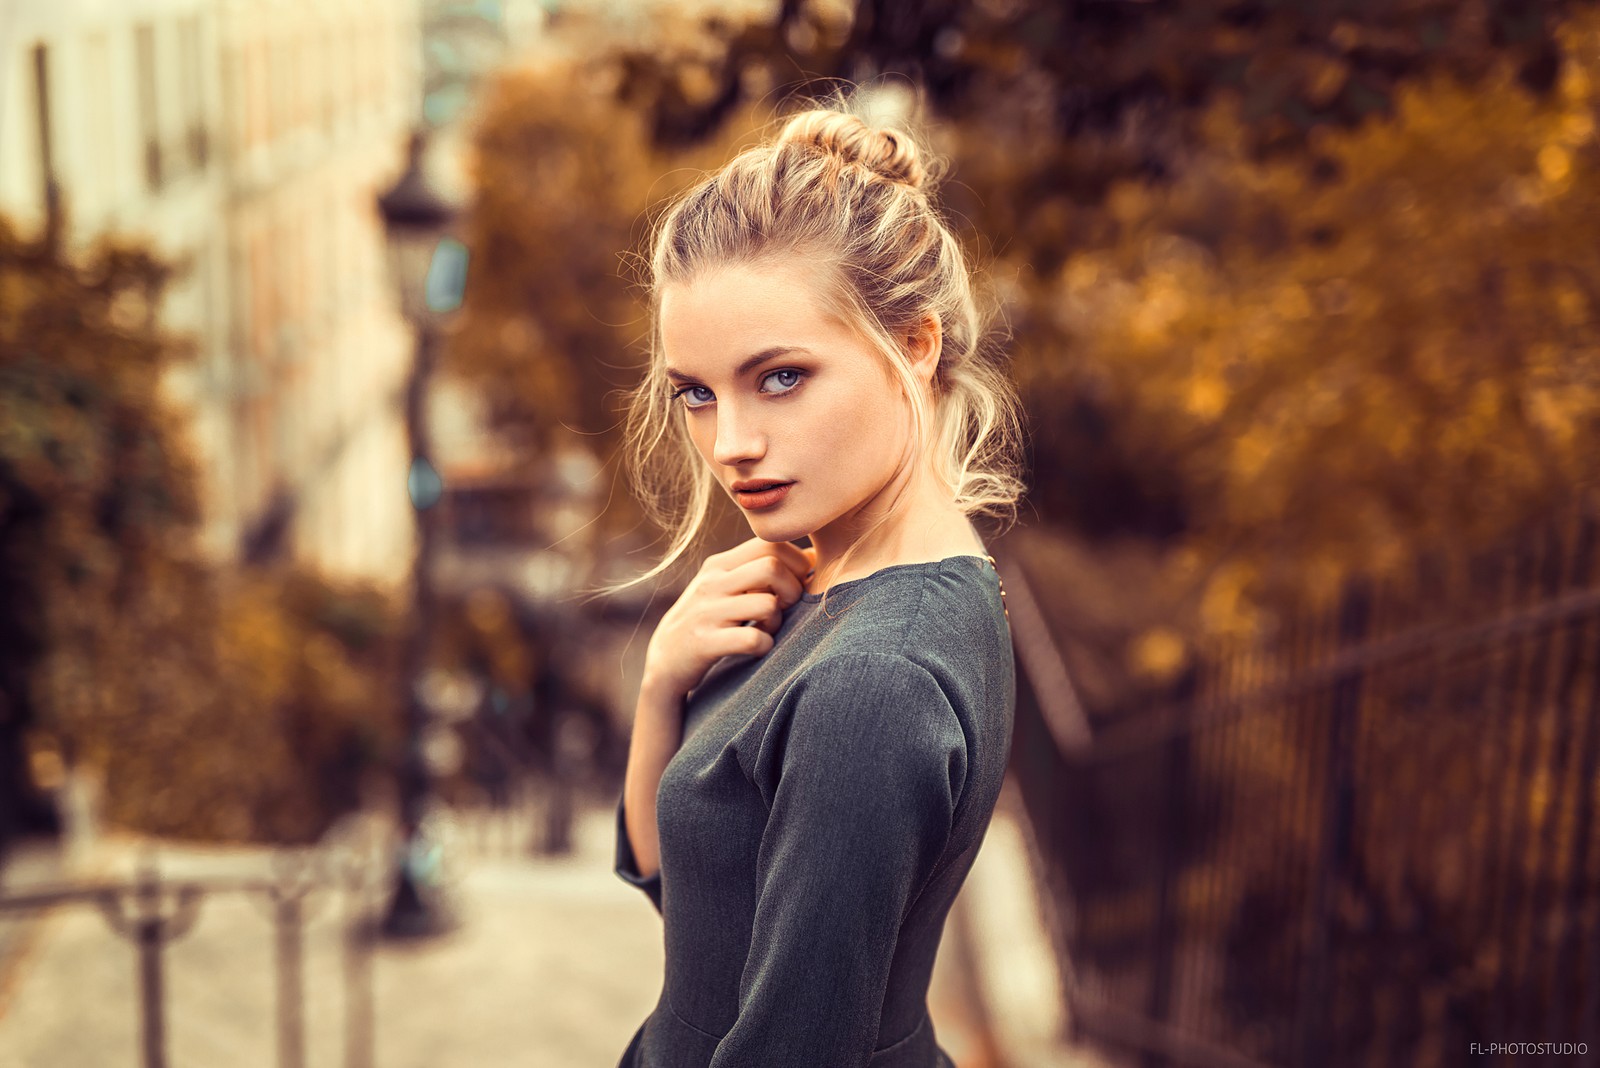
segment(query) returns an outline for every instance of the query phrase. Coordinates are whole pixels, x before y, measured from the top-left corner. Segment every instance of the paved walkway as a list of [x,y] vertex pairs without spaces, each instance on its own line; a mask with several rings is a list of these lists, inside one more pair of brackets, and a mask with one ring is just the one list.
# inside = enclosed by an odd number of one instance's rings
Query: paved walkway
[[[576,821],[573,855],[559,859],[517,857],[508,845],[463,847],[459,893],[464,921],[458,932],[428,944],[380,948],[374,966],[375,1068],[604,1068],[614,1063],[659,993],[663,961],[660,920],[644,896],[611,874],[614,810],[590,805]],[[133,948],[113,934],[97,909],[82,906],[56,909],[30,931],[7,988],[0,990],[0,1068],[138,1068],[140,1050]],[[276,1068],[277,1058],[273,928],[265,905],[237,894],[208,898],[192,931],[167,953],[169,1064],[175,1068]],[[344,1006],[338,901],[330,895],[307,925],[305,1017],[308,1068],[343,1066]],[[976,1026],[956,938],[946,935],[931,1001],[941,1042],[962,1068],[993,1068]],[[258,849],[163,849],[161,869],[169,877],[267,872],[266,854]],[[98,847],[95,868],[107,877],[133,871],[133,845],[109,840]],[[530,828],[512,827],[507,841],[529,841]]]

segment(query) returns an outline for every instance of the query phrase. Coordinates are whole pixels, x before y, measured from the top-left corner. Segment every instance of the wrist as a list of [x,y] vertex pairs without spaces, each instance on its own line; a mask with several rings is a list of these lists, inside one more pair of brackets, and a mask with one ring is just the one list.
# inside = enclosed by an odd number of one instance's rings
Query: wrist
[[658,709],[675,712],[680,710],[682,702],[691,687],[684,687],[681,683],[656,673],[647,670],[641,682],[639,701],[641,711],[648,709]]

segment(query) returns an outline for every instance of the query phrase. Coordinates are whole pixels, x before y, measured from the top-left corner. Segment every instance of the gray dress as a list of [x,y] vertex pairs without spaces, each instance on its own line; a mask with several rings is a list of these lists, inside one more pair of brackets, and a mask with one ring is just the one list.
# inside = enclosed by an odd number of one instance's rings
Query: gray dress
[[626,832],[623,800],[617,806],[616,874],[645,892],[664,919],[665,977],[659,1001],[623,1053],[622,1068],[932,1068],[952,1063],[937,1043],[926,1002],[931,970],[948,911],[976,855],[1000,791],[1013,726],[1015,685],[1010,633],[998,576],[984,557],[966,555],[890,567],[831,588],[825,616],[820,595],[808,594],[787,611],[773,648],[762,657],[727,657],[717,662],[685,702],[684,741],[663,772],[657,797],[661,871],[641,877]]

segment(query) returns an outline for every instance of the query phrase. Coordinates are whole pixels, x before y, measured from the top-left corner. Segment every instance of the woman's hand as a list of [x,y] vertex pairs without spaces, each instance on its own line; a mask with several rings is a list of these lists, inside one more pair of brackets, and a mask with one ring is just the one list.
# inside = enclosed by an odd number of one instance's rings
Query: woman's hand
[[626,831],[639,876],[648,879],[659,871],[659,837],[656,822],[656,796],[664,769],[681,743],[683,699],[699,683],[711,665],[724,655],[762,655],[771,648],[784,611],[802,596],[804,579],[814,566],[815,550],[753,538],[732,549],[709,557],[658,626],[648,646],[642,686],[633,724],[624,788]]
[[734,548],[708,557],[675,604],[666,612],[651,638],[646,657],[643,685],[660,697],[674,702],[696,687],[712,664],[725,655],[762,655],[771,649],[784,611],[802,597],[804,579],[814,566],[815,550],[785,542],[773,543],[754,537]]

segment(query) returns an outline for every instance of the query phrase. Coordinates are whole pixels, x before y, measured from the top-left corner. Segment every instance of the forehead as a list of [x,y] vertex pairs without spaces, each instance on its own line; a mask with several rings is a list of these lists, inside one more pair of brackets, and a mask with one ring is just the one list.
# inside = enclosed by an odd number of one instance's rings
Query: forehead
[[661,289],[658,314],[663,355],[669,368],[697,377],[726,373],[751,354],[774,347],[823,348],[845,330],[822,298],[821,271],[799,260],[790,260],[756,265],[730,265],[701,272],[687,280],[668,284]]

